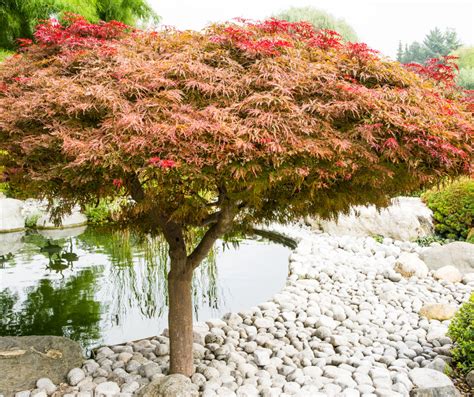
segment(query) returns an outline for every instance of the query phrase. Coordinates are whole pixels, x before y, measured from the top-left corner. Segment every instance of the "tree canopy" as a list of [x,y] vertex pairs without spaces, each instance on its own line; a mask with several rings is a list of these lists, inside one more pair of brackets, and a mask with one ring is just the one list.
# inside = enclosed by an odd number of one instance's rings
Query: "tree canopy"
[[339,33],[345,41],[358,41],[357,35],[353,28],[343,19],[337,19],[332,15],[322,10],[309,6],[306,7],[293,7],[276,14],[274,18],[285,20],[289,22],[296,22],[305,21],[311,23],[316,30],[325,29],[333,30]]
[[[441,177],[472,173],[474,125],[462,93],[453,85],[450,60],[429,65],[415,73],[396,62],[381,57],[363,43],[345,43],[335,31],[316,31],[311,24],[270,19],[262,22],[240,22],[210,25],[204,32],[165,30],[158,32],[142,32],[117,22],[91,24],[78,16],[69,16],[65,25],[53,20],[38,27],[34,42],[23,40],[23,53],[0,63],[0,148],[9,154],[0,158],[7,179],[16,190],[61,203],[59,214],[78,202],[83,205],[104,197],[123,195],[133,199],[124,210],[124,220],[148,232],[162,232],[169,245],[171,268],[169,275],[169,323],[171,347],[171,372],[192,373],[192,300],[190,290],[192,274],[219,237],[237,228],[257,222],[287,221],[314,214],[329,216],[357,204],[386,204],[391,196],[406,193],[437,182]],[[190,227],[203,227],[203,238],[194,246],[185,236]]]
[[157,15],[148,4],[146,0],[33,0],[0,0],[0,48],[5,48],[12,49],[16,48],[16,38],[32,38],[35,26],[42,20],[47,19],[54,16],[59,17],[65,12],[71,12],[79,14],[91,22],[116,20],[124,23],[133,25],[139,20],[157,20]]
[[0,79],[3,89],[0,94],[2,148],[9,151],[8,165],[12,183],[26,182],[24,187],[39,193],[83,201],[117,193],[118,179],[124,191],[130,192],[132,182],[152,180],[158,183],[141,183],[145,194],[176,218],[194,222],[207,217],[213,210],[208,198],[217,196],[224,185],[229,185],[225,190],[248,207],[245,217],[256,221],[299,216],[303,213],[338,211],[355,201],[379,201],[381,196],[403,192],[415,185],[431,181],[444,173],[461,173],[469,165],[471,119],[458,102],[454,91],[445,92],[431,82],[420,78],[397,64],[379,57],[363,44],[343,44],[335,32],[317,32],[307,23],[294,24],[273,20],[262,23],[213,25],[204,33],[171,31],[147,33],[132,30],[118,23],[89,24],[81,18],[75,18],[66,26],[51,22],[41,26],[35,34],[38,45],[27,45],[23,54],[7,61],[0,67]]

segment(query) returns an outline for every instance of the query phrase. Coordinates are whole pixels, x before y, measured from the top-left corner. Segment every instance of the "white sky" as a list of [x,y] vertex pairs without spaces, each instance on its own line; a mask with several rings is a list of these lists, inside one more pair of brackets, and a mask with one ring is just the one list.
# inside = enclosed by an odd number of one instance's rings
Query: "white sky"
[[162,24],[175,26],[179,29],[201,29],[210,22],[226,21],[236,17],[243,17],[253,19],[263,19],[277,12],[293,6],[313,6],[326,11],[339,18],[344,18],[356,31],[360,40],[390,56],[395,55],[399,40],[410,43],[415,40],[421,41],[428,31],[437,26],[441,28],[455,28],[464,45],[474,45],[474,0],[449,0],[439,1],[415,0],[305,0],[148,0],[162,18]]

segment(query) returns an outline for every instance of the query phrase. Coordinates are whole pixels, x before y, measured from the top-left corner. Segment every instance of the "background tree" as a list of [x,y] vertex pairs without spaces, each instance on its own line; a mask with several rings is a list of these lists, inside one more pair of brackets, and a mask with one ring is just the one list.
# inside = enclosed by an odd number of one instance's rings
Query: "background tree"
[[397,53],[396,57],[397,61],[402,62],[402,60],[404,52],[403,46],[401,41],[399,41],[399,44],[397,49]]
[[[169,246],[170,268],[168,275],[169,303],[170,373],[193,373],[191,276],[219,238],[237,230],[245,230],[255,223],[293,221],[305,215],[331,216],[356,204],[387,205],[391,196],[407,193],[437,182],[440,177],[470,173],[474,146],[472,117],[446,72],[448,65],[429,65],[420,77],[397,63],[379,57],[363,43],[344,43],[339,35],[330,31],[316,31],[308,22],[292,23],[273,19],[259,23],[216,24],[201,32],[180,31],[137,32],[115,22],[92,25],[80,18],[70,18],[66,26],[50,23],[40,26],[35,35],[37,44],[24,42],[24,55],[6,60],[0,67],[0,150],[9,151],[0,161],[12,186],[28,195],[49,199],[57,218],[77,203],[82,205],[120,195],[134,198],[123,210],[123,221],[146,233],[162,233]],[[201,228],[203,237],[194,244],[189,231]]]
[[426,58],[437,58],[448,55],[453,51],[459,48],[461,45],[460,41],[458,40],[456,32],[453,30],[447,29],[443,34],[439,28],[434,28],[436,29],[431,30],[428,35],[424,38],[423,44],[426,50]]
[[402,59],[402,63],[407,63],[414,62],[423,64],[427,59],[427,52],[425,48],[420,43],[415,41],[409,45],[407,50],[405,54],[403,54]]
[[459,67],[459,73],[457,81],[458,85],[466,89],[470,90],[474,90],[474,47],[462,47],[450,54],[458,57],[457,63]]
[[117,20],[134,26],[139,20],[150,21],[157,21],[158,17],[146,0],[32,0],[0,0],[0,48],[13,49],[17,47],[16,38],[32,38],[34,29],[40,20],[49,18],[53,16],[60,17],[63,12],[71,12],[79,14],[91,22]]
[[357,35],[353,28],[343,19],[337,19],[332,15],[322,10],[310,6],[306,7],[292,7],[275,15],[276,18],[292,22],[296,22],[305,21],[311,23],[316,30],[325,29],[333,30],[339,33],[344,39],[344,40],[353,42],[358,41]]
[[421,44],[416,41],[405,47],[405,51],[400,56],[397,52],[397,60],[403,63],[409,63],[414,62],[423,64],[428,60],[432,58],[440,58],[450,54],[461,46],[461,43],[455,30],[447,29],[443,33],[437,26],[427,34]]

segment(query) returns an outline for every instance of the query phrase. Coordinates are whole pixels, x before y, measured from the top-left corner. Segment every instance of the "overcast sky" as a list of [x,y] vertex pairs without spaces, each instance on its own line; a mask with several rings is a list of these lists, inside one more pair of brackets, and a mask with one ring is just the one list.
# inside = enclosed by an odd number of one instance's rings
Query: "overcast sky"
[[162,18],[162,24],[174,26],[180,29],[201,29],[210,22],[230,20],[235,17],[243,17],[253,19],[261,19],[292,6],[313,6],[324,10],[339,18],[344,18],[356,31],[360,40],[390,56],[395,55],[399,40],[410,43],[415,40],[421,41],[427,32],[436,26],[443,28],[454,28],[465,45],[474,45],[474,0],[450,0],[439,1],[415,0],[272,0],[148,0]]

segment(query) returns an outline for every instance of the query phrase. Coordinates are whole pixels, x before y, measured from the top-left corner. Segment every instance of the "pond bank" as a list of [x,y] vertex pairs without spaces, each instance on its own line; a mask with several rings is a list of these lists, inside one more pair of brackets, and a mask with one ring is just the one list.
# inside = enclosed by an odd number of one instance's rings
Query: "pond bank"
[[[451,340],[445,335],[449,321],[429,320],[420,316],[419,311],[425,304],[438,303],[458,306],[469,298],[474,283],[453,283],[435,280],[432,272],[407,279],[394,271],[395,264],[405,254],[415,254],[422,250],[417,244],[386,239],[381,244],[369,237],[333,236],[313,233],[303,227],[275,227],[278,231],[298,240],[299,244],[290,257],[289,272],[286,286],[270,300],[248,310],[229,314],[220,319],[195,324],[195,358],[196,372],[189,385],[188,395],[217,396],[342,396],[387,397],[408,396],[412,389],[424,390],[429,382],[447,393],[454,393],[452,382],[440,371],[450,359]],[[136,394],[150,383],[164,378],[168,367],[168,339],[165,334],[153,338],[98,349],[94,358],[86,361],[81,369],[74,369],[68,385],[60,385],[61,395],[82,397],[91,396],[94,389],[101,392],[108,390],[114,395],[128,397]]]

